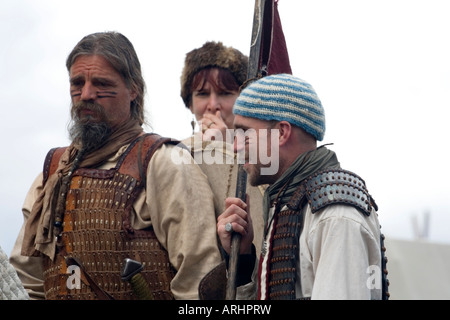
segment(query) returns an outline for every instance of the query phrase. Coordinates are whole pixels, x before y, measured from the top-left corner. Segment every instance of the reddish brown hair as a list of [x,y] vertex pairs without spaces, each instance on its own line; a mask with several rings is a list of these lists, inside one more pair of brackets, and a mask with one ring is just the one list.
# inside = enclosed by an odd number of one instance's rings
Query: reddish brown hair
[[[191,87],[191,92],[195,91],[201,85],[201,89],[203,88],[206,82],[210,82],[215,89],[219,91],[223,91],[227,90],[232,91],[238,91],[240,86],[232,73],[227,69],[212,67],[208,67],[210,68],[205,68],[201,70],[194,76]],[[214,77],[212,71],[214,69],[218,69],[217,82]]]

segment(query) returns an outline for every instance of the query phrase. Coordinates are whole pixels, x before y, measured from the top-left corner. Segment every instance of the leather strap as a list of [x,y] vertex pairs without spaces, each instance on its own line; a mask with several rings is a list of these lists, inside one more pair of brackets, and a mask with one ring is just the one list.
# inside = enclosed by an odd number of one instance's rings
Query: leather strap
[[68,147],[60,147],[58,148],[54,148],[49,151],[46,157],[43,168],[43,184],[45,184],[49,176],[55,172],[58,166],[60,158],[66,149]]

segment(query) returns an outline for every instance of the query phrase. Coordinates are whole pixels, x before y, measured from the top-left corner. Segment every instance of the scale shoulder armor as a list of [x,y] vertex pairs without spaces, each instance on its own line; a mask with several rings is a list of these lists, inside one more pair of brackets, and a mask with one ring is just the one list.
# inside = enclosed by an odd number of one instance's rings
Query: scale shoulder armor
[[353,172],[341,169],[325,169],[314,174],[305,180],[306,196],[311,207],[313,214],[329,205],[338,204],[350,205],[362,211],[365,215],[369,216],[373,208],[379,210],[374,200],[367,190],[364,180]]

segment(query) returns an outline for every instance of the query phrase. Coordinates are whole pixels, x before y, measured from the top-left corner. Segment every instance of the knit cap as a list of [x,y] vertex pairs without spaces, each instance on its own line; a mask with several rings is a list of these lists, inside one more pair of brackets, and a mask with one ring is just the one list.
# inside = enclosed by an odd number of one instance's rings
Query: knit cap
[[242,116],[266,120],[286,121],[301,128],[313,136],[319,141],[323,140],[325,132],[325,117],[323,108],[321,102],[312,86],[307,82],[289,74],[274,74],[262,78],[252,83],[241,92],[234,105],[233,113]]

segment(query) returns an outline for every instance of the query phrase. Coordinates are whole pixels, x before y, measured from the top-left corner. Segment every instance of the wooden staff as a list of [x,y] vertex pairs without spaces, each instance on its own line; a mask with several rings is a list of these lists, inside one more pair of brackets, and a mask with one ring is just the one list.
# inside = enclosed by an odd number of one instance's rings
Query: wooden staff
[[[248,81],[257,77],[260,70],[260,51],[261,37],[263,25],[264,9],[266,0],[255,0],[254,16],[253,20],[252,37],[250,49],[249,62],[247,76]],[[231,248],[229,262],[226,295],[226,300],[235,300],[236,296],[236,278],[239,262],[241,235],[238,233],[233,232],[231,240]],[[238,164],[238,171],[236,189],[236,197],[245,202],[246,200],[246,192],[247,174],[243,168],[243,164]]]

